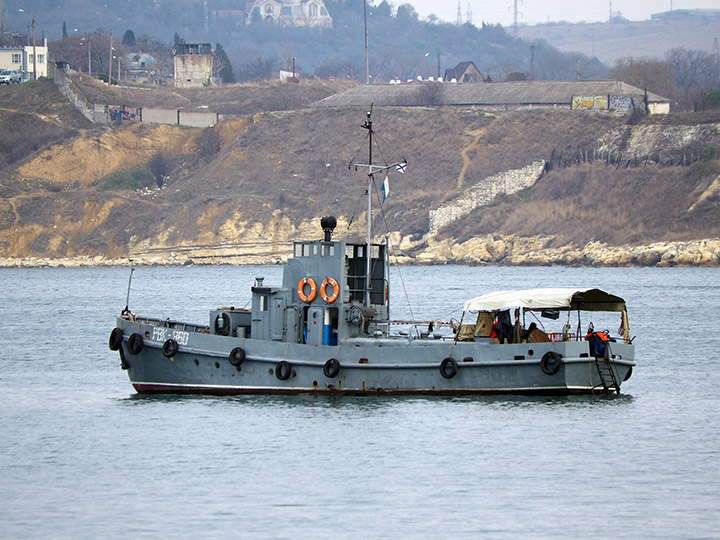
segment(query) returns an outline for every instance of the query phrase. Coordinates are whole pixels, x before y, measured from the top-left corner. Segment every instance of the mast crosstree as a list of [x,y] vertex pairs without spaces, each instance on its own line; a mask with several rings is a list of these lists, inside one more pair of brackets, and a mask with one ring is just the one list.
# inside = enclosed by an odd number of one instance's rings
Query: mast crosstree
[[367,167],[367,189],[368,201],[367,224],[366,259],[367,258],[366,276],[365,293],[365,304],[370,307],[371,275],[371,255],[372,221],[372,190],[375,174],[381,172],[394,168],[407,165],[407,159],[387,165],[373,165],[373,153],[372,155],[374,133],[372,125],[372,104],[370,109],[367,113],[366,121],[360,126],[368,131],[369,137],[368,163],[364,164],[351,162],[350,166],[363,167]]

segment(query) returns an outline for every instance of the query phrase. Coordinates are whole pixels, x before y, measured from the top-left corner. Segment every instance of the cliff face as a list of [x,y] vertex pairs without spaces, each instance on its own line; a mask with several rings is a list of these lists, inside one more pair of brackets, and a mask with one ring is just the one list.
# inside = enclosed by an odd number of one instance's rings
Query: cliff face
[[[375,217],[375,233],[389,235],[402,264],[437,264],[704,265],[717,265],[720,259],[720,165],[713,147],[720,147],[720,123],[701,116],[670,119],[666,125],[655,119],[628,126],[622,117],[564,111],[525,111],[493,116],[474,110],[444,109],[380,109],[373,114],[381,145],[374,155],[389,162],[408,158],[408,174],[390,174],[391,194]],[[319,218],[332,213],[340,218],[337,235],[354,240],[363,238],[365,227],[365,175],[347,166],[354,157],[363,164],[366,157],[359,125],[365,115],[357,110],[303,110],[228,121],[206,130],[140,124],[107,132],[91,132],[60,142],[0,173],[0,265],[121,264],[129,257],[148,264],[229,263],[272,263],[288,257],[293,239],[320,237]],[[161,155],[169,164],[162,184],[133,189],[107,188],[111,173],[142,168]],[[462,208],[457,215],[447,209]]]

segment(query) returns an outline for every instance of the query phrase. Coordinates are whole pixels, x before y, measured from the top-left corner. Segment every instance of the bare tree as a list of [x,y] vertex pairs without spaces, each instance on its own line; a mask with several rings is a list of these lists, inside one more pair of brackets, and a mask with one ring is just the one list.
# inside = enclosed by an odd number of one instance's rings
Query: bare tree
[[444,104],[445,87],[443,83],[433,82],[426,82],[418,86],[418,87],[413,94],[417,105],[424,106],[439,106]]
[[625,57],[616,60],[611,72],[611,76],[616,79],[657,94],[667,98],[673,98],[677,93],[677,88],[675,84],[673,70],[671,66],[668,62],[654,59]]
[[695,110],[702,104],[702,94],[720,84],[720,70],[714,56],[703,51],[677,48],[667,52],[666,58],[673,72],[675,82],[680,90],[678,100],[681,109]]
[[241,81],[262,81],[272,78],[273,72],[278,69],[278,62],[276,58],[270,58],[261,56],[257,56],[241,65],[239,70],[238,77]]
[[511,73],[517,72],[521,71],[520,67],[516,64],[508,61],[492,64],[488,69],[488,74],[493,81],[503,81],[507,80]]

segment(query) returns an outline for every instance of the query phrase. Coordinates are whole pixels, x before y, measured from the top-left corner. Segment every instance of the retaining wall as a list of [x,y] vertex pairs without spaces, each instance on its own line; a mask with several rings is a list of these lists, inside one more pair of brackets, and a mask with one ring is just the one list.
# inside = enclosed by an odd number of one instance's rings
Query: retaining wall
[[545,169],[545,160],[539,160],[521,169],[507,171],[485,178],[453,200],[437,209],[429,211],[429,234],[435,234],[443,227],[467,215],[477,208],[489,204],[499,194],[511,194],[533,185],[542,175]]
[[94,106],[86,99],[81,90],[77,88],[65,71],[65,70],[54,67],[54,64],[51,64],[52,77],[59,90],[83,115],[91,121],[95,122]]

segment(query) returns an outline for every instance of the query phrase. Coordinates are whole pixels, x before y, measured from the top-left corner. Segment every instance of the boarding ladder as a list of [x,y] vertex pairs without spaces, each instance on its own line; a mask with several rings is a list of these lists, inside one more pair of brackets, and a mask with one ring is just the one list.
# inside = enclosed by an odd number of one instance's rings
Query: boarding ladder
[[612,353],[611,355],[609,343],[606,343],[606,351],[604,356],[595,356],[595,363],[600,379],[600,384],[594,386],[592,391],[601,390],[606,394],[610,394],[614,391],[618,394],[620,394],[620,384],[614,369],[611,363]]

